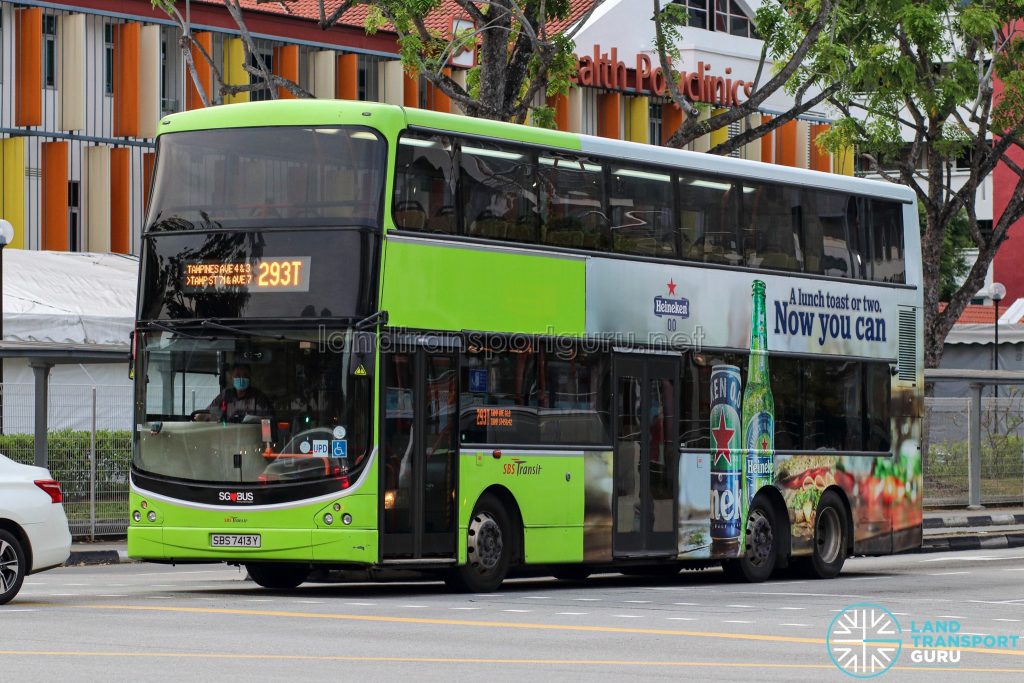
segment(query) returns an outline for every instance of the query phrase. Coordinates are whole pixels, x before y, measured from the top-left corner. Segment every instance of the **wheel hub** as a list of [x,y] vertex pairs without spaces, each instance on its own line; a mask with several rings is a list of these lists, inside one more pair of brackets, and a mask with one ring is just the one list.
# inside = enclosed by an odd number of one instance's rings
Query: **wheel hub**
[[473,518],[469,528],[469,538],[468,549],[471,563],[475,564],[484,571],[489,571],[495,568],[500,561],[503,550],[503,543],[502,532],[499,524],[489,513],[481,512]]
[[17,554],[14,547],[5,541],[0,541],[0,593],[4,593],[11,589],[17,580],[20,572]]
[[748,518],[746,550],[748,559],[754,566],[764,566],[770,561],[773,551],[773,533],[770,521],[761,510],[754,510]]
[[834,508],[827,506],[819,509],[816,520],[815,541],[819,558],[828,565],[835,562],[841,552],[840,541],[842,535],[840,519],[837,512]]

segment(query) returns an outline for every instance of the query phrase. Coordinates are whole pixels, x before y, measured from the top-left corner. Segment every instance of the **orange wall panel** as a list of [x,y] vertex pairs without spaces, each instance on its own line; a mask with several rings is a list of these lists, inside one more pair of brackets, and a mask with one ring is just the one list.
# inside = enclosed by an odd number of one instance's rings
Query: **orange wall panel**
[[[193,60],[199,80],[208,99],[212,102],[213,98],[212,85],[213,81],[212,70],[202,53],[194,44],[191,49]],[[186,110],[203,108],[203,102],[187,68],[186,77],[188,84],[186,95]],[[212,34],[208,32],[197,32],[192,35],[212,57]]]
[[[774,163],[775,158],[774,151],[774,141],[775,131],[768,133],[761,137],[761,161],[767,163]],[[761,125],[767,124],[773,117],[766,115],[761,115]]]
[[143,196],[143,203],[144,211],[148,211],[155,160],[155,152],[148,152],[142,154],[143,172],[143,186],[142,190]]
[[411,75],[407,72],[404,72],[404,106],[409,107],[419,107],[419,79],[418,75]]
[[15,126],[42,126],[42,9],[36,7],[15,10],[16,21],[15,80],[16,89]]
[[810,126],[810,136],[811,140],[810,149],[810,168],[814,170],[829,172],[831,171],[831,157],[828,152],[819,148],[817,142],[817,138],[822,134],[828,132],[830,126],[826,124],[820,124]]
[[122,147],[112,149],[110,155],[111,191],[110,204],[110,243],[112,252],[126,254],[131,252],[130,236],[130,191],[132,183],[130,149]]
[[[297,84],[299,80],[299,53],[297,44],[274,47],[274,73]],[[286,88],[282,87],[278,87],[278,95],[279,99],[295,99],[295,95]]]
[[[451,98],[440,88],[431,84],[428,87],[428,95],[430,98],[428,105],[431,110],[446,113],[451,113]],[[446,68],[443,73],[450,78],[452,73],[450,68]]]
[[561,131],[569,131],[569,109],[568,96],[564,94],[559,94],[547,98],[547,106],[554,108],[554,122],[557,129]]
[[114,63],[113,86],[114,113],[113,118],[113,136],[118,137],[136,137],[140,135],[138,110],[139,100],[139,66],[141,25],[136,23],[123,23],[114,26]]
[[358,54],[343,54],[338,56],[337,60],[336,77],[336,94],[339,99],[354,100],[358,100]]
[[665,145],[672,136],[682,125],[684,118],[682,109],[674,103],[670,103],[662,106],[661,111],[662,128],[661,129],[661,144]]
[[791,120],[776,129],[776,163],[787,166],[793,167],[797,167],[797,120]]
[[67,251],[69,247],[68,164],[69,143],[64,141],[42,143],[41,184],[42,204],[41,241],[43,250]]
[[617,139],[621,139],[621,94],[617,92],[601,94],[597,96],[598,113],[597,134],[602,137]]

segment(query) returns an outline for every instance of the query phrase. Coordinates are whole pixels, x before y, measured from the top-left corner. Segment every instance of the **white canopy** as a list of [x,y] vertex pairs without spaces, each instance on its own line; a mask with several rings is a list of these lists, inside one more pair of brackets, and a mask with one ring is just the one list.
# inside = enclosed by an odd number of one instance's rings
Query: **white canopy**
[[8,248],[3,250],[3,332],[6,340],[63,344],[115,344],[127,346],[134,319],[139,262],[137,257],[113,254],[36,251]]
[[[993,344],[995,335],[993,324],[958,324],[953,326],[945,341],[946,344]],[[999,326],[999,337],[1000,345],[1024,343],[1024,325],[1018,324],[1001,324]]]

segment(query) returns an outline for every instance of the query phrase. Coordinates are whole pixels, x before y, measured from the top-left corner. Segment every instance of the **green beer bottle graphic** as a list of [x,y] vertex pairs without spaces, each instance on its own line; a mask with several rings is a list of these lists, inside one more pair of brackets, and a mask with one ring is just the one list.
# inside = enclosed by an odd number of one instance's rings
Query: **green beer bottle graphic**
[[749,361],[747,379],[742,401],[742,422],[743,446],[745,450],[743,480],[744,519],[754,496],[763,486],[772,484],[774,480],[774,402],[771,389],[768,361],[767,342],[765,282],[756,279],[753,283],[752,323]]

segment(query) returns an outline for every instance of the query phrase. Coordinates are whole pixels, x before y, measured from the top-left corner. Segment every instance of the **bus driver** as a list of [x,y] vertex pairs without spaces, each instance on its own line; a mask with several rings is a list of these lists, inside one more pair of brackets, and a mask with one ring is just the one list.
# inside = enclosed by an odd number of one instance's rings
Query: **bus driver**
[[251,385],[251,370],[248,364],[235,363],[228,374],[230,382],[210,403],[207,414],[196,416],[200,420],[241,422],[248,416],[269,416],[272,412],[269,400],[264,393]]

